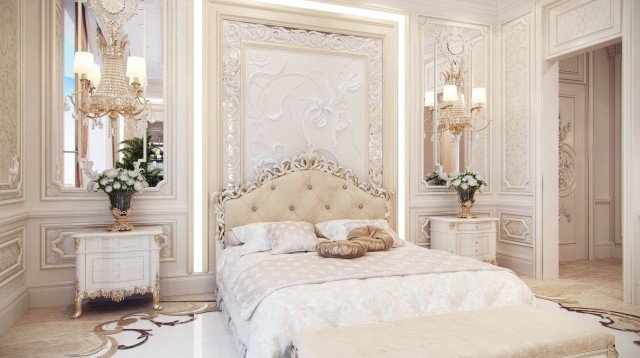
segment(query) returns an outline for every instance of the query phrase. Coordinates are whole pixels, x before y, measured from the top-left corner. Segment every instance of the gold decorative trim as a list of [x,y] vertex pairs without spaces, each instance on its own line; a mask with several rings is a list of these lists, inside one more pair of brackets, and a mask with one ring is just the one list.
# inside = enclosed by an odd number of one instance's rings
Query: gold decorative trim
[[221,192],[214,193],[213,202],[217,220],[216,229],[216,239],[224,246],[224,235],[225,231],[224,208],[225,203],[230,200],[239,198],[256,190],[266,183],[290,173],[311,170],[316,170],[333,175],[347,181],[370,195],[384,199],[385,203],[385,219],[389,221],[391,213],[391,201],[393,197],[393,193],[375,185],[371,182],[362,180],[352,173],[353,172],[340,166],[334,161],[323,157],[316,152],[314,147],[310,146],[297,157],[283,161],[281,164],[264,170],[258,175],[254,181],[239,185],[233,185]]
[[142,294],[153,293],[156,287],[150,286],[145,287],[136,287],[129,289],[101,290],[103,289],[87,292],[83,292],[82,295],[87,298],[94,299],[100,297],[110,299],[116,302],[121,302],[124,298],[132,296],[138,294]]

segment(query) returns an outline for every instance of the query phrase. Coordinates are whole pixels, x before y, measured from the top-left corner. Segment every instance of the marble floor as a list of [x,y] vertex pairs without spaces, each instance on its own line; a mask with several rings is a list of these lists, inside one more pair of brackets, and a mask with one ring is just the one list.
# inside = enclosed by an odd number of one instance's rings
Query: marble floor
[[[227,328],[224,316],[216,311],[215,298],[212,294],[162,297],[163,310],[158,315],[151,309],[150,300],[146,298],[128,301],[124,304],[97,302],[86,305],[82,316],[77,320],[68,319],[73,312],[71,306],[31,309],[15,324],[0,337],[0,357],[207,357],[225,357],[236,358],[232,335]],[[522,277],[538,295],[550,299],[538,299],[538,306],[552,310],[567,310],[588,324],[599,327],[616,335],[616,345],[621,357],[640,357],[640,338],[637,333],[611,329],[602,326],[602,311],[571,311],[571,309],[584,306],[640,314],[640,307],[625,305],[621,302],[621,269],[619,261],[606,261],[565,263],[561,267],[562,279],[553,281],[539,281],[526,277]],[[613,316],[615,323],[637,329],[637,320],[626,320],[624,316]]]

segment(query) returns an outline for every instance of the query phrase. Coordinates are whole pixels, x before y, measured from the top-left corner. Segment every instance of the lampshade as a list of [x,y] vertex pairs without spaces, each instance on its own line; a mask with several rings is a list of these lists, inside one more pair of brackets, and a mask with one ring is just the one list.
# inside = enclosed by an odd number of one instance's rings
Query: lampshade
[[91,70],[87,74],[87,79],[91,81],[94,86],[97,86],[100,82],[101,77],[101,73],[100,68],[98,64],[94,64],[91,66]]
[[79,51],[75,53],[74,62],[74,72],[79,75],[88,75],[92,70],[94,62],[94,57],[92,53]]
[[486,92],[485,88],[479,87],[472,89],[472,104],[485,104],[486,102]]
[[443,95],[443,100],[447,102],[453,102],[458,100],[457,87],[456,85],[446,85],[444,86]]
[[129,78],[131,83],[135,82],[136,78],[140,84],[146,83],[146,63],[144,58],[135,56],[129,56],[127,60],[127,65],[126,74]]
[[424,97],[424,106],[427,107],[434,107],[434,91],[426,91]]

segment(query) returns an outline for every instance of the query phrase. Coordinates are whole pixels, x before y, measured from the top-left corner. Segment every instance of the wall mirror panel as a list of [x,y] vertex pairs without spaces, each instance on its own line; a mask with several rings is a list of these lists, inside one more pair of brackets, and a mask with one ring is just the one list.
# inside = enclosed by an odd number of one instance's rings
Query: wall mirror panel
[[486,178],[489,173],[490,115],[489,100],[490,88],[490,28],[486,26],[449,21],[433,18],[421,17],[422,30],[421,43],[422,97],[424,102],[422,108],[422,172],[421,190],[440,189],[446,187],[444,178],[453,172],[472,171],[482,174]]
[[[74,94],[83,87],[77,72],[76,52],[81,51],[91,54],[103,77],[107,75],[104,56],[101,50],[101,41],[110,42],[109,30],[91,6],[100,6],[100,1],[90,2],[79,0],[54,0],[52,6],[52,16],[50,25],[51,85],[51,114],[49,130],[50,140],[49,144],[51,165],[48,171],[49,183],[46,189],[48,195],[52,196],[84,190],[88,179],[87,172],[103,170],[114,167],[133,168],[135,162],[139,162],[141,168],[145,169],[151,191],[160,191],[167,182],[166,134],[167,130],[165,55],[166,51],[165,28],[165,5],[163,0],[140,0],[137,9],[130,19],[125,22],[116,38],[126,36],[128,42],[124,47],[124,65],[128,72],[127,56],[135,56],[143,58],[146,65],[146,79],[142,84],[143,96],[150,102],[149,109],[140,116],[143,120],[128,120],[121,116],[112,121],[105,117],[99,124],[77,114],[69,96]],[[91,81],[95,91],[99,91],[101,81]],[[80,100],[85,101],[81,94]]]

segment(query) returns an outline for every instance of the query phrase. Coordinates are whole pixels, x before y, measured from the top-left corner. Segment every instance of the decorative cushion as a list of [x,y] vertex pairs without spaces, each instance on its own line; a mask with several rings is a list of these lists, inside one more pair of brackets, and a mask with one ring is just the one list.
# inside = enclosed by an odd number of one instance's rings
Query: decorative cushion
[[393,247],[399,247],[404,245],[404,241],[400,239],[396,232],[391,227],[389,223],[384,219],[368,220],[360,220],[344,219],[342,220],[334,220],[323,222],[316,224],[316,227],[321,236],[331,240],[347,240],[350,231],[355,228],[371,225],[377,226],[384,229],[394,240]]
[[315,247],[318,242],[318,238],[316,237],[313,224],[307,222],[287,221],[270,223],[266,226],[271,242],[271,254],[278,254],[311,251],[315,251]]
[[228,230],[225,235],[225,246],[235,246],[243,244],[243,243],[232,230]]
[[384,229],[377,226],[370,225],[362,227],[354,228],[348,233],[348,241],[356,242],[366,246],[368,251],[380,251],[387,250],[393,247],[394,240],[385,229]]
[[321,257],[332,258],[350,259],[363,256],[367,251],[367,246],[358,241],[339,241],[321,240],[316,246],[316,251]]
[[234,238],[239,242],[244,244],[240,252],[240,257],[251,253],[271,250],[271,241],[265,227],[270,223],[261,222],[255,223],[233,228],[230,232],[229,238]]

